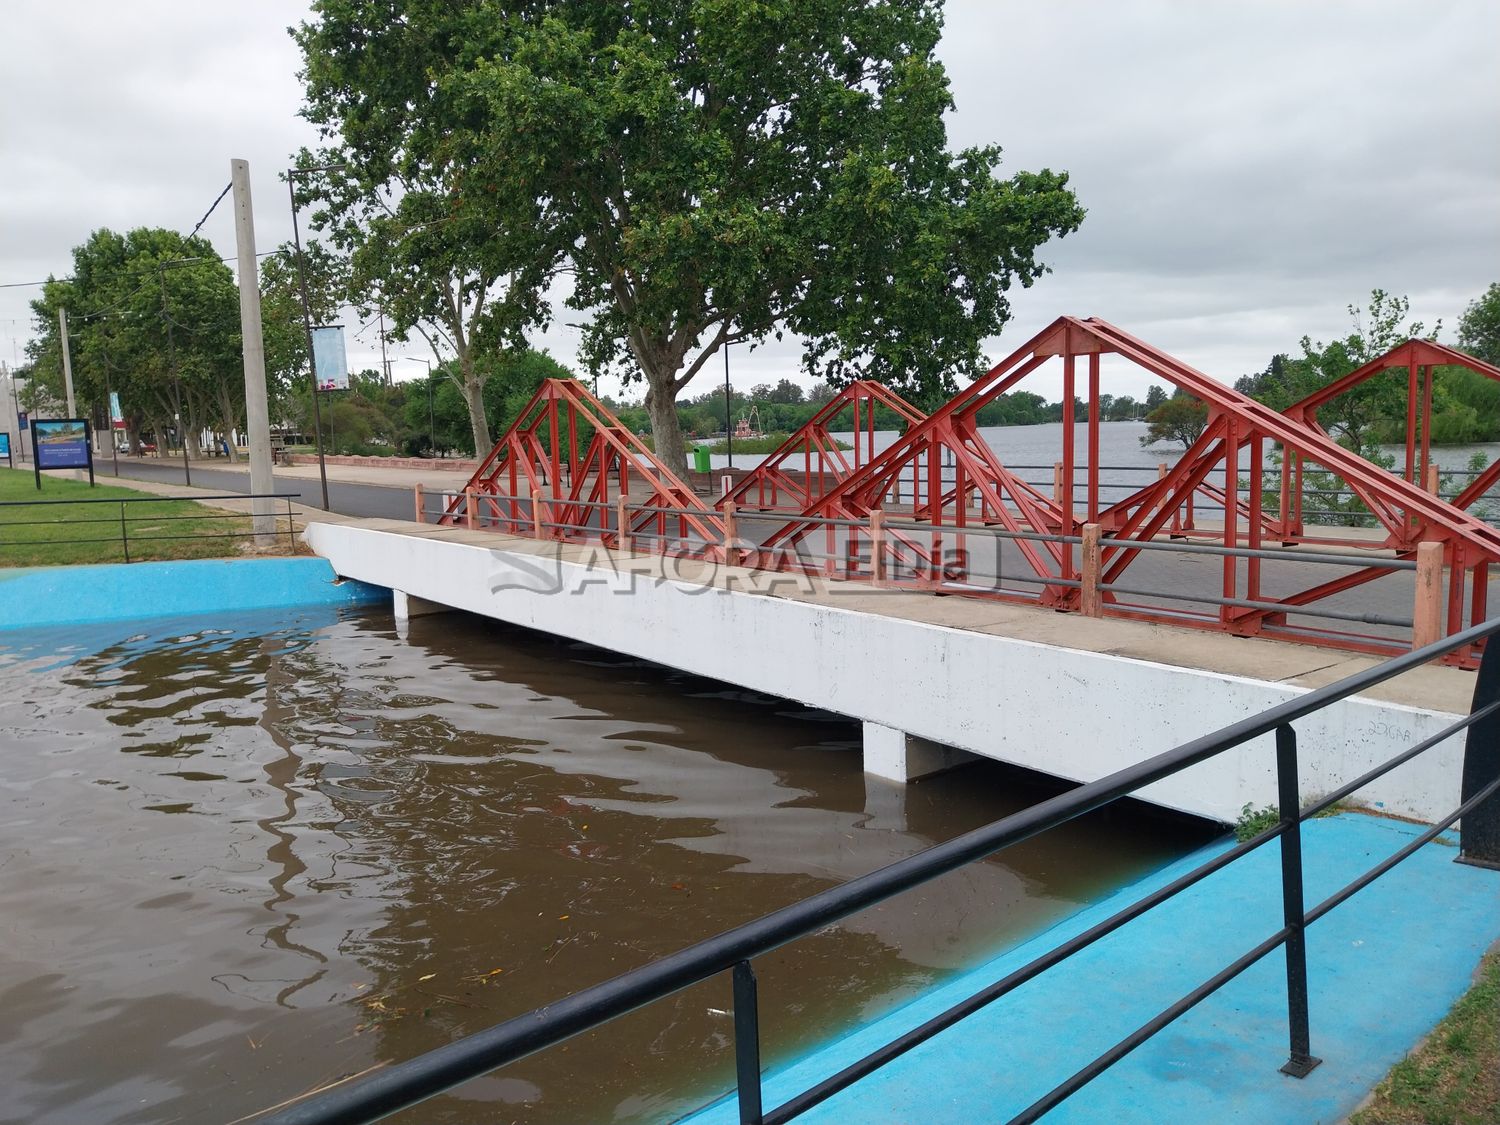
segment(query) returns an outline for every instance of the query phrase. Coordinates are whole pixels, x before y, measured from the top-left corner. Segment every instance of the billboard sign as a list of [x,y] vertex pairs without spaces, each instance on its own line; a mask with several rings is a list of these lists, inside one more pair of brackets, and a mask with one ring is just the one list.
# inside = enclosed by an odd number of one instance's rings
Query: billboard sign
[[88,469],[91,485],[93,481],[93,456],[88,422],[83,419],[34,419],[30,424],[33,440],[33,456],[37,487],[41,487],[41,471],[60,469]]
[[312,330],[314,365],[316,386],[319,391],[348,390],[349,380],[342,325],[319,326]]

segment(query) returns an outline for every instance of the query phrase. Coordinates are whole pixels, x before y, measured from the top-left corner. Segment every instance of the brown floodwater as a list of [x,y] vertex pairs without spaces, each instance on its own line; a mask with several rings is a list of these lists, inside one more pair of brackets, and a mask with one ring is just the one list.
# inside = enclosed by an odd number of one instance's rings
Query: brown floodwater
[[[0,635],[0,1121],[28,1123],[234,1121],[343,1077],[436,1047],[1014,811],[1057,791],[1037,778],[984,762],[902,789],[862,777],[856,726],[836,717],[461,614],[420,619],[399,639],[388,610],[301,610]],[[1205,840],[1205,829],[1136,808],[1100,813],[803,939],[759,961],[765,1062],[772,1066],[894,1005]],[[399,1116],[406,1122],[636,1123],[669,1121],[722,1093],[733,1081],[728,982],[710,981]]]

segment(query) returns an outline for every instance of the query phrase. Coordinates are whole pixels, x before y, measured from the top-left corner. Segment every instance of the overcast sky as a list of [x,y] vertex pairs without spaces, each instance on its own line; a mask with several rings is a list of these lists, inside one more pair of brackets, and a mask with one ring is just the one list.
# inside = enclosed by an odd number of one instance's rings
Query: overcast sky
[[[1494,0],[1219,2],[950,0],[943,54],[958,105],[949,122],[953,145],[1000,143],[1007,169],[1066,168],[1089,215],[1079,232],[1042,250],[1054,273],[1014,298],[1015,319],[989,351],[997,360],[1058,314],[1099,315],[1225,381],[1259,368],[1305,333],[1323,339],[1347,330],[1347,309],[1376,287],[1411,296],[1415,315],[1444,322],[1446,341],[1465,305],[1500,277],[1500,5]],[[158,225],[188,231],[227,182],[230,157],[250,160],[261,249],[291,237],[286,193],[276,174],[314,133],[299,117],[298,53],[284,30],[308,14],[296,0],[131,0],[10,0],[1,19],[7,45],[0,100],[0,284],[67,274],[71,249],[95,229]],[[35,289],[0,287],[0,361],[23,357]],[[740,388],[797,371],[796,351],[785,347],[732,356],[733,380]],[[578,335],[561,323],[535,341],[571,364]],[[203,228],[224,255],[235,251],[227,205]],[[370,329],[348,349],[354,366],[378,366],[378,343]],[[420,374],[422,365],[397,358],[397,378]],[[417,341],[392,355],[423,354]]]

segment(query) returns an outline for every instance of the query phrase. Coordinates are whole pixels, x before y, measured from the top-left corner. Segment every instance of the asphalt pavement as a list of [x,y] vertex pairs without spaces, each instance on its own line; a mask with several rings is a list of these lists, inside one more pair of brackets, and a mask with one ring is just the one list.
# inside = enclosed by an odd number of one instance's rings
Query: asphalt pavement
[[[329,479],[328,486],[330,510],[349,516],[411,519],[413,509],[411,487],[351,483]],[[119,478],[185,485],[184,468],[180,461],[123,460],[119,464]],[[248,470],[204,468],[200,463],[191,466],[191,485],[196,488],[211,488],[227,493],[246,493],[250,490]],[[312,507],[321,507],[321,488],[318,479],[277,473],[273,476],[276,493],[295,494],[299,503]],[[112,459],[104,457],[96,461],[95,472],[100,477],[115,476]],[[456,483],[461,488],[465,477]]]

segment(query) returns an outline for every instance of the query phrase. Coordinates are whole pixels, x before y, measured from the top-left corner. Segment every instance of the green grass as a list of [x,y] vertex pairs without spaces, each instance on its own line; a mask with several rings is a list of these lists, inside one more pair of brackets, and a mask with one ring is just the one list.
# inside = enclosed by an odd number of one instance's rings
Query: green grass
[[[81,499],[104,500],[138,500],[150,494],[112,485],[95,486],[43,473],[42,491],[36,490],[34,474],[28,471],[0,469],[0,522],[0,567],[14,567],[120,562],[127,560],[120,541],[121,503],[11,506],[9,502]],[[124,504],[130,561],[163,560],[241,556],[248,545],[249,518],[189,501],[173,501]],[[210,538],[233,532],[242,538]],[[86,539],[108,540],[90,543],[76,542]],[[286,549],[284,536],[277,545]]]
[[1376,1089],[1371,1103],[1351,1116],[1349,1125],[1493,1125],[1500,1120],[1500,950],[1484,958],[1478,980],[1420,1048],[1396,1065]]

